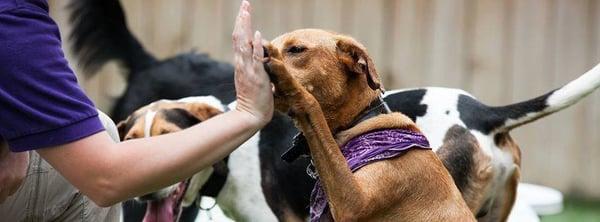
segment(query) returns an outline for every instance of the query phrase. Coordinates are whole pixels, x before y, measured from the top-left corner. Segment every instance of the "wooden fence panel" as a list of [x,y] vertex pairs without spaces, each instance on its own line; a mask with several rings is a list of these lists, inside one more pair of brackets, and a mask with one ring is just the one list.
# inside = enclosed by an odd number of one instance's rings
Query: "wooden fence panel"
[[467,0],[448,1],[444,0],[437,0],[433,9],[432,28],[432,33],[428,40],[432,46],[432,53],[429,60],[431,68],[425,73],[426,83],[430,85],[459,88],[463,88],[469,85],[467,71],[467,63],[464,61],[468,51],[468,42],[464,41],[467,37],[470,31],[467,25],[467,16],[469,15],[467,9]]
[[[574,0],[572,1],[558,1],[557,8],[556,33],[556,53],[554,59],[554,82],[553,86],[558,87],[575,78],[588,69],[587,61],[588,51],[587,40],[590,36],[588,23],[589,21],[587,14],[587,0]],[[576,191],[579,189],[576,184],[580,184],[587,177],[581,177],[574,173],[578,169],[573,167],[576,163],[581,161],[582,155],[587,155],[585,152],[587,148],[582,147],[581,136],[586,133],[581,131],[581,118],[583,109],[587,104],[580,104],[562,112],[558,115],[551,116],[547,119],[554,125],[549,130],[551,134],[558,138],[552,142],[552,146],[563,148],[554,150],[550,155],[550,162],[561,163],[562,166],[553,164],[547,165],[551,170],[559,175],[563,175],[566,179],[555,183],[560,187],[568,187]],[[543,177],[539,180],[546,182],[550,182],[550,178]],[[574,44],[574,40],[582,41],[578,44]]]
[[[600,154],[600,93],[594,93],[589,100],[588,111],[586,117],[586,125],[585,129],[589,131],[583,139],[588,142],[584,146],[588,149],[589,153],[588,152],[589,157],[586,161],[590,164],[583,173],[584,176],[588,176],[590,182],[584,184],[585,188],[583,189],[586,194],[593,197],[599,197],[600,195],[600,174],[598,171],[600,168],[600,161],[596,161]],[[600,40],[600,1],[591,1],[590,8],[593,18],[591,25],[592,32],[592,36],[590,39],[590,49],[593,50],[588,61],[590,66],[597,63],[600,57],[600,43],[597,42]]]
[[[554,14],[555,5],[548,1],[541,2],[537,0],[516,1],[514,16],[516,21],[513,28],[513,36],[514,48],[511,55],[512,59],[512,102],[523,101],[545,93],[554,86],[551,78],[549,78],[552,69],[548,68],[554,61],[549,61],[548,56],[553,55],[552,44],[554,46],[552,21]],[[537,121],[513,131],[514,139],[521,145],[523,177],[542,182],[536,179],[545,175],[550,175],[553,173],[550,168],[535,166],[549,159],[547,149],[550,145],[547,138],[544,134],[551,126],[551,121]],[[533,167],[538,170],[532,172]]]
[[383,76],[387,88],[416,87],[430,84],[425,81],[424,73],[427,73],[428,68],[427,59],[430,52],[430,48],[425,39],[430,36],[432,23],[431,12],[432,6],[429,1],[411,0],[400,0],[395,2],[394,9],[393,33],[383,33],[386,34],[393,34],[394,45],[390,48],[394,51],[391,53],[392,58],[393,75]]
[[[486,103],[492,105],[503,105],[536,97],[570,81],[600,61],[600,0],[432,0],[428,1],[418,0],[252,0],[254,11],[254,27],[259,28],[265,38],[270,39],[282,33],[299,28],[321,28],[349,34],[365,44],[376,64],[387,89],[436,85],[466,89]],[[600,161],[595,160],[600,157],[600,92],[596,92],[588,98],[568,110],[515,130],[512,134],[523,149],[523,180],[552,186],[575,195],[600,198]],[[195,49],[199,52],[208,53],[215,59],[232,62],[231,33],[239,2],[228,0],[122,0],[130,28],[148,50],[160,59]],[[80,78],[81,85],[100,108],[108,111],[113,101],[123,90],[125,83],[114,63],[103,69],[96,77],[89,79]],[[51,13],[61,28],[67,56],[78,74],[77,60],[71,56],[67,37],[70,30],[66,0],[50,0]]]
[[509,39],[505,37],[510,35],[512,30],[507,29],[510,18],[508,17],[506,8],[510,4],[510,1],[483,0],[474,2],[476,12],[473,32],[470,41],[472,42],[471,51],[468,59],[472,66],[472,93],[477,97],[483,101],[491,101],[502,104],[508,103],[507,92],[511,91],[510,80],[510,76],[504,75],[507,71],[506,62],[510,47]]

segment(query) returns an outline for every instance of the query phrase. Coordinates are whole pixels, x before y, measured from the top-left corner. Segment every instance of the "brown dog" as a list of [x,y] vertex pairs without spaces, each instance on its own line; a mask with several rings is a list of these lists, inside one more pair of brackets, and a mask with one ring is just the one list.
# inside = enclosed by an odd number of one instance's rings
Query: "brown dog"
[[374,130],[385,129],[405,129],[418,132],[416,125],[408,118],[401,113],[382,114],[353,125],[352,124],[373,102],[379,100],[382,89],[374,64],[367,54],[365,47],[352,38],[323,30],[306,29],[296,31],[279,36],[266,46],[267,52],[266,67],[276,87],[275,100],[277,111],[288,112],[307,139],[313,161],[329,202],[331,216],[336,221],[474,221],[473,215],[465,203],[447,170],[432,150],[417,149],[411,150],[400,156],[371,163],[352,173],[340,149],[349,139]]

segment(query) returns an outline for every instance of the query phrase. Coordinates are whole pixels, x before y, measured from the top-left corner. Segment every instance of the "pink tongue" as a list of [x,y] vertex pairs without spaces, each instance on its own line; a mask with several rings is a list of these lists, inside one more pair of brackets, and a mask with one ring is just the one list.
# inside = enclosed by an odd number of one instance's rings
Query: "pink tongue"
[[148,202],[147,210],[143,220],[143,222],[165,222],[174,220],[173,204],[174,198],[164,198],[166,199],[156,201],[152,201]]
[[[187,181],[179,183],[177,189],[166,198],[160,200],[152,201],[148,202],[147,209],[146,213],[144,217],[143,222],[168,222],[175,221],[179,215],[180,210],[180,206],[183,195],[187,187]],[[174,212],[175,209],[178,212]]]

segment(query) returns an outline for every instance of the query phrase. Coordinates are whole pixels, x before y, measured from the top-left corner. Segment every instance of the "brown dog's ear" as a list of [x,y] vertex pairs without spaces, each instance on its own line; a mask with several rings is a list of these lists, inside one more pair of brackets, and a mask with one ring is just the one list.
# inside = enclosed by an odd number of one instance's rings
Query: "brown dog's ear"
[[186,108],[189,113],[193,116],[200,121],[204,121],[223,112],[214,107],[204,103],[188,103],[190,104],[186,104]]
[[336,43],[338,55],[341,62],[351,71],[358,74],[362,74],[366,76],[368,85],[371,89],[375,90],[379,89],[383,91],[383,87],[380,82],[379,77],[374,64],[372,60],[368,55],[366,49],[359,43],[355,40],[351,38],[343,36],[339,36]]

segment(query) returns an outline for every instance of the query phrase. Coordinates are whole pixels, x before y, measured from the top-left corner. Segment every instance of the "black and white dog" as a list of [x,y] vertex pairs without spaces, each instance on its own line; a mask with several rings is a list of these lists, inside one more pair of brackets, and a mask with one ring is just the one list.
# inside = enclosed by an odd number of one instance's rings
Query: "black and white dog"
[[[445,164],[459,187],[468,185],[471,179],[473,152],[480,152],[491,160],[490,169],[495,172],[489,184],[489,192],[482,193],[485,200],[476,212],[481,220],[494,220],[498,218],[498,207],[512,200],[504,198],[505,193],[496,191],[505,189],[507,183],[518,169],[519,160],[505,149],[510,130],[570,106],[600,86],[600,66],[596,67],[563,87],[531,100],[504,106],[487,106],[462,90],[445,88],[420,88],[387,92],[384,99],[392,110],[404,113],[415,121],[428,138],[435,151],[448,140],[462,138],[474,141],[469,147],[454,153]],[[159,99],[176,99],[191,96],[212,95],[224,104],[232,102],[235,97],[233,82],[233,69],[231,65],[215,61],[202,54],[188,53],[160,61],[148,54],[128,29],[122,8],[117,0],[76,0],[71,5],[73,12],[71,20],[74,25],[72,37],[75,52],[84,68],[91,73],[110,60],[120,61],[129,71],[127,77],[128,85],[125,93],[117,102],[111,114],[115,121],[122,120],[137,109]],[[294,137],[298,132],[286,116],[276,114],[271,123],[231,155],[227,162],[229,174],[225,182],[216,193],[217,200],[226,213],[233,218],[244,221],[259,217],[263,221],[304,221],[308,214],[309,198],[314,182],[306,173],[309,158],[302,158],[290,163],[281,160],[281,156],[291,145]],[[137,210],[135,206],[125,204],[125,221],[140,221],[145,209]],[[257,193],[264,195],[264,199],[245,198]],[[243,189],[232,184],[246,183]],[[191,209],[191,217],[195,216],[195,209]]]

